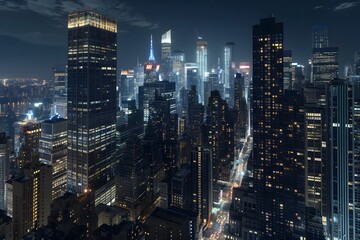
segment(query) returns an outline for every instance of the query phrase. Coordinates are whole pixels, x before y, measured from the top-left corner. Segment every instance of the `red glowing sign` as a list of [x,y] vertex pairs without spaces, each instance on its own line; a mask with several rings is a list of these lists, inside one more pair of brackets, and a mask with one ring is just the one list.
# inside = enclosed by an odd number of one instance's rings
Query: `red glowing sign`
[[151,64],[147,64],[146,66],[145,64],[145,69],[148,70],[152,70],[153,66]]

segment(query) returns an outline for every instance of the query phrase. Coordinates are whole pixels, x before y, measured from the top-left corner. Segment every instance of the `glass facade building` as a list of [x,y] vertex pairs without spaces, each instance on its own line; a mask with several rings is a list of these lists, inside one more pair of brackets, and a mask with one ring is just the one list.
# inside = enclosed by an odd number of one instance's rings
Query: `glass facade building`
[[116,145],[115,139],[116,129],[116,106],[117,102],[116,89],[117,25],[116,21],[91,11],[82,11],[69,14],[68,19],[68,186],[69,190],[78,193],[82,193],[88,189],[96,190],[113,178],[114,168],[114,156]]

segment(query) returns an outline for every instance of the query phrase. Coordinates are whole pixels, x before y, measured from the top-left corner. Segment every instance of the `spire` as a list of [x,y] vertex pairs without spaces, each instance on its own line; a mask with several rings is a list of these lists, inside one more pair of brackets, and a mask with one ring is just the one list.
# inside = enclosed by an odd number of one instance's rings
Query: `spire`
[[151,35],[150,50],[149,61],[155,61],[155,59],[153,51],[153,44],[152,35]]

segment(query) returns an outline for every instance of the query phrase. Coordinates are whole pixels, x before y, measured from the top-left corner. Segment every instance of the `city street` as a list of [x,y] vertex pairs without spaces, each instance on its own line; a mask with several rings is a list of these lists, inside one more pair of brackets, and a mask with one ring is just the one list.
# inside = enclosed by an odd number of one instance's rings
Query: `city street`
[[207,228],[204,233],[204,239],[219,240],[223,239],[222,236],[225,227],[229,220],[229,209],[231,204],[232,194],[232,188],[241,186],[242,178],[246,170],[247,166],[247,162],[249,158],[252,148],[252,137],[247,137],[243,146],[241,150],[237,153],[238,157],[234,162],[233,168],[231,172],[230,186],[223,186],[222,196],[221,200],[219,204],[213,208],[213,216],[212,221]]

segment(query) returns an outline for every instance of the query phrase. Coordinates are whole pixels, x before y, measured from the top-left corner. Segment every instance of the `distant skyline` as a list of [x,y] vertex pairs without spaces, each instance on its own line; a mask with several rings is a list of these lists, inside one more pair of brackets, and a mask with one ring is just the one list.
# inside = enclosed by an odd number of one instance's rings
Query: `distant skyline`
[[173,33],[173,49],[185,50],[187,62],[195,62],[196,31],[208,41],[209,68],[217,63],[217,58],[220,57],[223,64],[224,46],[225,42],[232,41],[236,43],[235,54],[236,60],[252,62],[252,26],[257,23],[260,19],[273,14],[278,21],[284,22],[285,49],[293,50],[293,60],[304,65],[311,56],[311,27],[316,24],[323,24],[329,26],[329,38],[330,46],[339,46],[341,68],[346,63],[352,63],[355,50],[360,52],[360,33],[354,23],[360,22],[360,1],[318,0],[295,1],[289,0],[262,1],[258,0],[243,2],[232,0],[204,0],[186,1],[174,0],[170,1],[162,0],[151,1],[137,0],[128,1],[112,0],[105,1],[97,0],[79,0],[67,1],[45,0],[0,0],[0,19],[2,23],[0,29],[0,78],[7,77],[36,77],[44,79],[51,79],[51,68],[60,64],[66,64],[67,58],[67,13],[72,11],[86,9],[94,9],[103,14],[118,18],[118,72],[122,68],[131,68],[135,66],[138,56],[141,63],[148,58],[150,37],[153,33],[155,56],[159,61],[160,55],[160,42],[161,34],[171,28]]

